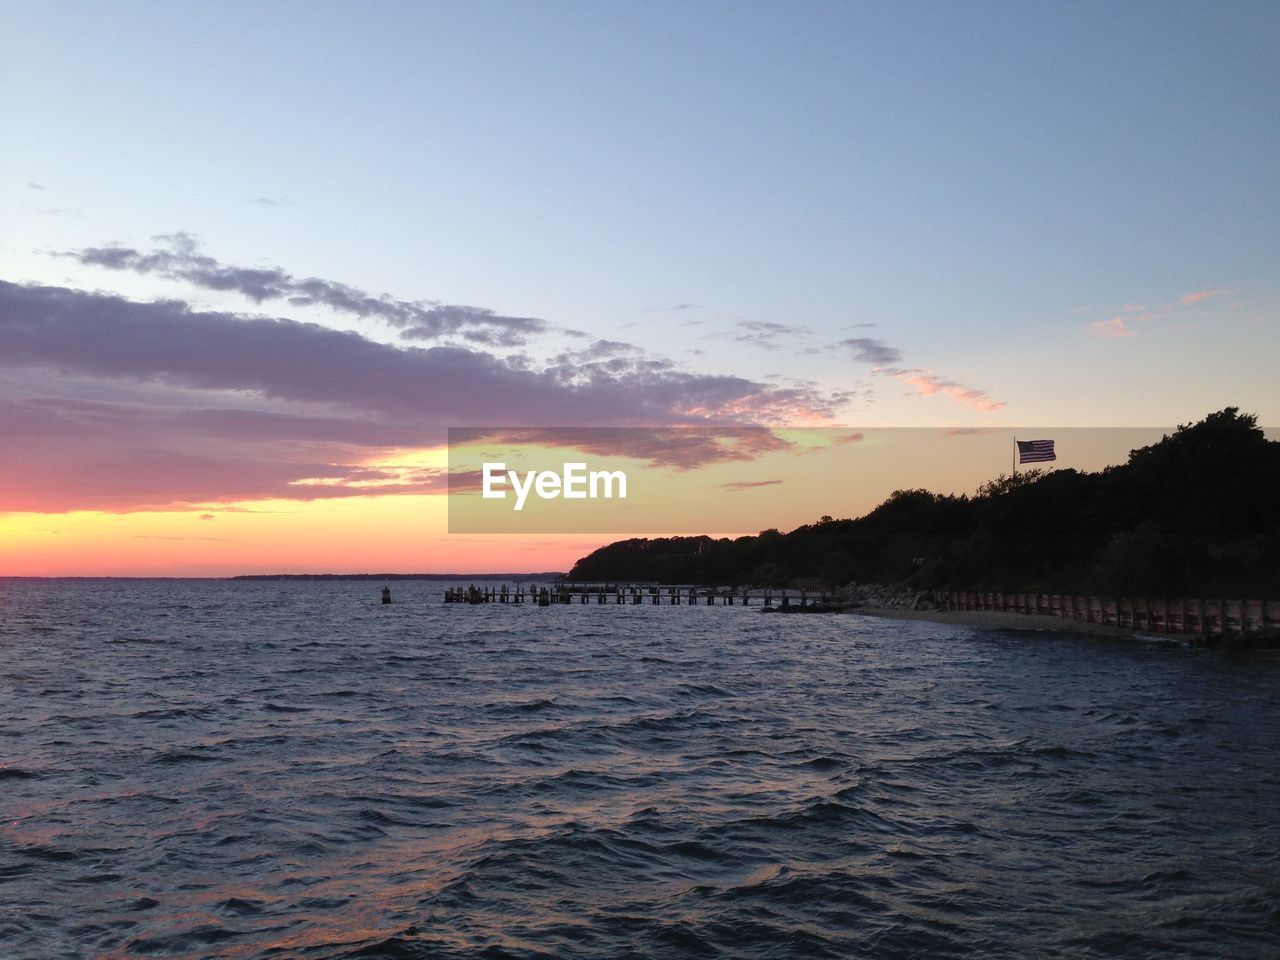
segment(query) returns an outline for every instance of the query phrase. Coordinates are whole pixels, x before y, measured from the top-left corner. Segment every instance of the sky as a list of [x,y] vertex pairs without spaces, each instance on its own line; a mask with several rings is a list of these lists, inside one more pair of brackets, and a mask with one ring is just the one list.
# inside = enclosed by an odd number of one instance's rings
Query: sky
[[[706,425],[1009,430],[1177,425],[1231,404],[1280,425],[1280,392],[1274,386],[1280,284],[1280,7],[1273,3],[382,3],[0,3],[0,575],[205,575],[285,571],[559,570],[609,537],[447,534],[444,432],[451,427]],[[801,522],[808,500],[780,482],[761,492],[758,528]],[[954,490],[972,477],[941,459],[915,485]]]

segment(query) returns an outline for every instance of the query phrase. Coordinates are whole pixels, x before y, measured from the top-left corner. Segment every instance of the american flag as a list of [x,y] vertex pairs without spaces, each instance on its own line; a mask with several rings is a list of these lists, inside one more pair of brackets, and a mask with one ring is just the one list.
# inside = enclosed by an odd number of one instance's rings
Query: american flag
[[1030,440],[1028,441],[1016,441],[1018,449],[1020,464],[1051,461],[1056,460],[1053,440]]

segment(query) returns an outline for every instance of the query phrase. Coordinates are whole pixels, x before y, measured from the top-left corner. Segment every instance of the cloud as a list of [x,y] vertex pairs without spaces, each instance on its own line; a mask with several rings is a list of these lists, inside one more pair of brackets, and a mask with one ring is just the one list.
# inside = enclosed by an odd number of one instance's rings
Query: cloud
[[1222,295],[1227,292],[1225,288],[1217,288],[1213,289],[1206,289],[1190,292],[1182,296],[1177,302],[1178,305],[1190,305],[1201,302],[1208,299]]
[[[940,394],[988,413],[1005,406],[1005,402],[995,400],[982,390],[966,386],[955,381],[919,368],[905,368],[897,365],[903,363],[902,351],[878,338],[858,337],[840,341],[834,345],[849,351],[854,361],[873,365],[872,373],[905,380],[922,396]],[[841,394],[843,402],[850,402],[862,395],[858,390],[852,390]],[[874,402],[869,390],[862,397],[867,403]]]
[[841,341],[836,345],[847,348],[852,354],[855,361],[880,366],[900,363],[902,359],[901,352],[896,348],[886,345],[881,339],[865,338],[850,338]]
[[565,362],[572,362],[585,363],[607,359],[612,360],[619,357],[632,356],[637,356],[645,352],[641,347],[629,342],[601,339],[597,339],[587,347],[577,351],[566,352],[560,355],[559,359]]
[[[485,308],[457,305],[445,305],[422,309],[410,325],[400,331],[401,338],[411,340],[434,340],[450,334],[460,334],[466,341],[495,346],[517,346],[523,344],[530,336],[547,331],[550,327],[542,321],[531,318],[501,316]],[[303,305],[299,298],[290,298],[295,305]]]
[[26,185],[29,189],[42,192],[47,190],[47,187],[43,184],[33,181],[27,181]]
[[746,339],[751,337],[770,336],[788,336],[807,335],[810,331],[806,327],[773,322],[744,320],[739,325],[739,329],[746,332],[737,339]]
[[849,432],[851,433],[840,434],[830,438],[829,442],[838,445],[843,445],[861,442],[865,439],[865,435],[861,432]]
[[[276,414],[270,430],[259,431],[246,412],[180,408],[193,402],[231,402],[227,396],[175,389],[139,388],[133,402],[86,400],[35,394],[22,383],[22,376],[0,371],[0,459],[23,467],[0,472],[0,511],[56,512],[73,509],[120,511],[218,504],[218,512],[264,512],[224,504],[241,500],[273,499],[310,500],[388,493],[434,493],[443,491],[446,478],[443,468],[398,467],[370,468],[367,461],[392,455],[397,447],[354,442],[356,423],[347,435],[316,436],[311,429],[288,430],[290,419],[307,425],[307,417]],[[67,393],[86,390],[78,378],[58,379],[54,389]],[[400,425],[400,438],[409,437],[408,425]],[[370,440],[390,438],[390,428],[381,438],[371,432]]]
[[257,304],[281,300],[298,307],[321,306],[345,315],[378,320],[399,329],[405,339],[428,340],[459,335],[473,342],[496,346],[516,346],[534,335],[550,331],[550,325],[537,318],[502,315],[485,308],[428,301],[403,301],[385,294],[375,295],[347,284],[318,278],[299,278],[280,267],[250,268],[227,265],[199,251],[198,243],[184,232],[155,237],[165,246],[147,253],[124,246],[91,247],[63,254],[82,264],[182,281],[199,288],[242,295]]
[[994,432],[995,428],[983,427],[962,427],[958,428],[950,428],[943,433],[943,439],[952,439],[973,436],[985,435]]
[[893,369],[883,371],[888,375],[902,380],[914,388],[921,396],[932,396],[940,393],[958,402],[985,412],[992,412],[1005,406],[1005,401],[996,401],[984,391],[964,385],[953,380],[939,376],[917,368]]
[[1202,289],[1186,293],[1176,300],[1152,307],[1144,303],[1125,304],[1111,317],[1089,323],[1084,329],[1088,335],[1106,339],[1117,339],[1138,336],[1140,332],[1136,325],[1170,318],[1184,312],[1185,308],[1228,293],[1228,287]]
[[792,443],[780,437],[767,427],[702,426],[678,426],[649,428],[623,427],[473,429],[450,431],[450,443],[454,450],[486,446],[568,448],[599,458],[619,457],[645,461],[652,466],[688,470],[716,463],[749,461],[765,455],[791,449]]
[[752,334],[781,336],[808,333],[807,328],[773,322],[747,320],[740,323],[738,327]]
[[783,484],[783,480],[777,479],[772,480],[752,481],[736,481],[719,484],[718,486],[733,492],[739,492],[744,490]]
[[1095,321],[1088,326],[1093,336],[1104,338],[1118,338],[1135,336],[1137,332],[1129,328],[1125,316],[1116,316],[1106,320]]
[[23,470],[0,470],[0,510],[130,509],[280,497],[292,499],[438,491],[443,477],[423,471],[375,475],[368,466],[398,449],[417,449],[442,444],[446,425],[512,423],[573,426],[788,423],[821,421],[833,415],[840,399],[811,385],[769,385],[744,378],[688,372],[619,341],[596,341],[583,350],[541,363],[455,346],[397,347],[311,323],[194,310],[181,301],[137,302],[111,295],[47,286],[24,286],[0,281],[0,463],[23,463]]
[[768,350],[777,350],[788,344],[777,342],[807,336],[812,332],[806,327],[773,322],[744,320],[738,324],[739,333],[731,338],[735,341],[752,344]]
[[[282,319],[247,318],[231,313],[192,311],[183,301],[134,302],[118,297],[53,287],[26,287],[0,282],[0,357],[8,364],[42,365],[98,377],[163,382],[186,388],[253,392],[274,399],[333,403],[370,413],[430,412],[437,418],[491,416],[530,404],[563,417],[575,412],[577,397],[552,375],[514,369],[492,355],[459,347],[397,348],[315,324]],[[651,377],[652,384],[632,381],[641,412],[657,413],[654,404],[645,403],[644,388],[673,388],[661,400],[677,402],[681,386],[691,387],[697,378]],[[711,377],[706,385],[730,395],[743,392],[743,384],[729,384]],[[604,399],[609,413],[621,413],[621,399]]]

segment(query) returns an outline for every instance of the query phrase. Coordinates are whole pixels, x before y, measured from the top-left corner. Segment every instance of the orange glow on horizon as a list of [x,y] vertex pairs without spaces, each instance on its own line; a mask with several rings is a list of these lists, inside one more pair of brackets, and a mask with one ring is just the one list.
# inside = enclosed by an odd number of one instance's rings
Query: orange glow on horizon
[[0,515],[0,576],[225,576],[260,573],[466,573],[567,571],[574,561],[612,539],[606,536],[447,535],[445,497],[430,495],[352,497],[309,501],[276,500],[214,505],[178,511],[151,511],[117,514],[89,511],[49,514],[27,513]]

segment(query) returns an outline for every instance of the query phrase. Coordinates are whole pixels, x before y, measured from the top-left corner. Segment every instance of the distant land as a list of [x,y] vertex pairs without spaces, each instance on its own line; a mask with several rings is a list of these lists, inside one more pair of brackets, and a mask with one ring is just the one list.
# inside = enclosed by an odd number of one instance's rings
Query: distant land
[[237,575],[226,579],[238,581],[326,580],[394,580],[398,581],[413,580],[448,580],[452,581],[495,580],[538,581],[558,579],[564,575],[561,571],[542,572],[455,573],[294,573]]
[[824,518],[786,533],[773,530],[735,539],[704,536],[620,540],[579,560],[568,575],[572,580],[783,586],[798,581],[820,581],[832,587],[855,583],[899,584],[918,589],[1110,593],[1126,592],[1153,597],[1280,597],[1280,442],[1269,441],[1253,417],[1231,406],[1130,453],[1127,462],[1095,472],[1035,469],[994,478],[972,495],[939,494],[922,489],[894,491],[886,501],[859,519]]

